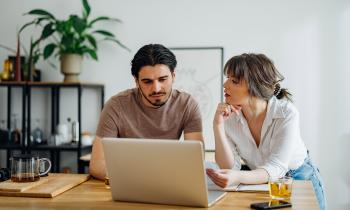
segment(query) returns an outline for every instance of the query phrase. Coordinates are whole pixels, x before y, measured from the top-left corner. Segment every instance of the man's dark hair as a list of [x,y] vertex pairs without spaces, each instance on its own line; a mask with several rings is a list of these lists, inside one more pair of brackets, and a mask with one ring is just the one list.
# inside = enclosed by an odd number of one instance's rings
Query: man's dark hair
[[177,63],[175,55],[167,48],[160,44],[148,44],[139,49],[138,51],[131,62],[131,71],[132,75],[138,78],[138,74],[140,70],[142,67],[150,65],[150,66],[154,66],[158,64],[163,64],[169,67],[169,68],[173,73]]

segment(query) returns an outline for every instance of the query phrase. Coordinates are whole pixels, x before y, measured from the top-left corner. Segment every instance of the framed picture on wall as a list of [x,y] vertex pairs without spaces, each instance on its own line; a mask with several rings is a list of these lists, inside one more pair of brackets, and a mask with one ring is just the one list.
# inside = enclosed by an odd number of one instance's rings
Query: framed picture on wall
[[218,103],[223,100],[223,47],[172,47],[171,50],[175,55],[177,59],[176,77],[174,87],[176,89],[182,90],[191,94],[196,99],[199,104],[203,122],[203,134],[205,141],[205,150],[210,151],[215,149],[215,141],[212,127],[212,123],[216,109]]

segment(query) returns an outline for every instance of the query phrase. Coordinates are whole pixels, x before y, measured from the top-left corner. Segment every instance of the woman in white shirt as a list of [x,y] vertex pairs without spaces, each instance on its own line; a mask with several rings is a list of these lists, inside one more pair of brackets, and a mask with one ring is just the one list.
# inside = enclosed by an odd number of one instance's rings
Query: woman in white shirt
[[[231,58],[225,65],[224,71],[227,78],[224,84],[225,102],[218,105],[213,123],[215,139],[215,159],[221,170],[207,169],[208,176],[220,187],[225,187],[233,183],[254,184],[259,184],[268,182],[269,177],[282,177],[287,174],[298,180],[312,180],[321,210],[326,209],[324,191],[318,170],[311,161],[304,143],[300,135],[299,118],[299,113],[291,101],[291,94],[285,89],[280,87],[280,83],[284,78],[278,71],[271,60],[262,54],[243,54]],[[241,171],[241,159],[248,165],[251,171]]]

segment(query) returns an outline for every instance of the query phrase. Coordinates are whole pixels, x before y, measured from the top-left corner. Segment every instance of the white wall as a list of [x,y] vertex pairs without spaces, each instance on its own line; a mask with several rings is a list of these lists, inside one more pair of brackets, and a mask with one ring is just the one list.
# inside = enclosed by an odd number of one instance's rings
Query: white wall
[[[99,62],[85,60],[81,79],[85,81],[103,82],[106,86],[106,98],[134,84],[130,75],[130,62],[137,49],[146,43],[161,43],[167,46],[223,46],[225,50],[225,61],[232,56],[245,52],[258,52],[265,53],[274,60],[276,65],[286,78],[283,85],[292,91],[295,103],[301,113],[301,129],[304,140],[310,151],[312,157],[319,167],[324,179],[330,209],[348,209],[350,202],[350,168],[345,159],[345,155],[350,145],[350,95],[349,72],[350,40],[350,0],[319,0],[301,1],[272,0],[258,1],[220,0],[216,1],[204,0],[176,0],[150,0],[146,1],[126,0],[91,0],[92,8],[92,15],[108,15],[122,19],[125,23],[114,25],[108,24],[118,36],[133,51],[129,53],[119,48],[104,44],[100,45]],[[65,0],[57,1],[52,0],[38,1],[0,0],[0,11],[1,43],[15,47],[15,30],[31,18],[20,16],[25,12],[36,7],[47,8],[60,18],[72,12],[81,12],[80,1]],[[52,70],[44,61],[38,65],[43,71],[44,80],[62,80],[59,70]],[[0,118],[4,115],[2,108],[5,95],[1,95]],[[0,50],[0,62],[6,58],[7,52]],[[29,30],[28,36],[23,39],[29,41]]]

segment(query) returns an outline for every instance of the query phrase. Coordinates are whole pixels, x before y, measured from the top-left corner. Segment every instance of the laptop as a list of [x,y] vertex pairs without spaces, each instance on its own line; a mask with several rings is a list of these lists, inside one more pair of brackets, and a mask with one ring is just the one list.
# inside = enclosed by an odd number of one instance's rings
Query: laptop
[[202,143],[198,141],[187,141],[144,139],[114,138],[103,138],[102,141],[106,163],[107,170],[113,199],[117,201],[152,203],[172,205],[194,206],[199,207],[209,207],[224,196],[227,193],[223,191],[208,191],[206,178],[203,148]]

